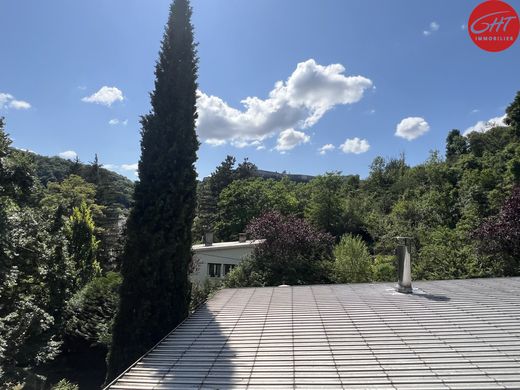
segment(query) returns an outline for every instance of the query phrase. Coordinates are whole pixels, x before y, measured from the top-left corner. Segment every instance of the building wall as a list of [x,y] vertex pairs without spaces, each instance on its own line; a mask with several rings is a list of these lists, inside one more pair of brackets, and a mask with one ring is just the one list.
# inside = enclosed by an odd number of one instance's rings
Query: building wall
[[[244,259],[250,256],[254,248],[254,244],[250,244],[248,245],[238,245],[227,247],[219,247],[213,246],[194,249],[194,272],[190,275],[191,281],[197,284],[202,284],[206,279],[217,280],[225,276],[225,271],[229,270],[225,268],[230,268],[239,264]],[[219,276],[210,276],[209,272],[210,268],[214,272],[219,269]]]

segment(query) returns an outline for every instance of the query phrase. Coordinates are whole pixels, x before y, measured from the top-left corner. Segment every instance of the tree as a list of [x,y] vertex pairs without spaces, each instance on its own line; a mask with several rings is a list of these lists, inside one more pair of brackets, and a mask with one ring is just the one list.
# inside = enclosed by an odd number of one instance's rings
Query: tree
[[297,285],[323,283],[328,281],[328,271],[332,257],[333,238],[330,234],[318,230],[304,220],[290,215],[286,216],[276,212],[268,212],[260,217],[253,219],[247,228],[247,233],[255,239],[264,239],[265,241],[255,247],[252,256],[252,264],[245,263],[245,267],[249,267],[248,272],[258,284],[260,280],[264,285],[273,286],[284,284]]
[[244,161],[241,163],[239,163],[234,173],[235,178],[239,180],[248,179],[255,176],[258,169],[256,165],[254,163],[250,162],[248,158],[244,158]]
[[127,240],[122,258],[122,282],[120,306],[115,321],[112,346],[109,358],[108,379],[113,378],[161,339],[187,316],[189,308],[190,286],[188,278],[188,270],[191,259],[192,229],[195,209],[196,189],[196,174],[195,170],[196,152],[199,145],[195,131],[197,82],[197,60],[191,18],[192,10],[188,0],[175,0],[172,4],[155,72],[155,89],[151,96],[152,111],[141,119],[142,128],[141,155],[139,163],[139,180],[136,184],[134,197],[135,204],[127,223]]
[[338,236],[343,233],[344,225],[342,218],[343,208],[342,196],[340,191],[342,188],[343,180],[339,173],[327,173],[326,175],[317,177],[309,183],[310,189],[310,200],[305,211],[306,218],[317,228],[328,232],[334,236]]
[[248,223],[254,218],[270,210],[278,211],[283,214],[289,214],[297,210],[298,201],[286,186],[286,182],[280,181],[276,181],[272,179],[251,178],[247,180],[235,180],[223,190],[220,196],[218,207],[220,218],[216,226],[218,237],[224,240],[237,240],[239,232],[244,232]]
[[518,91],[513,102],[507,107],[506,112],[507,116],[505,120],[505,123],[513,128],[515,132],[516,136],[520,138],[520,91]]
[[74,207],[73,212],[68,222],[67,229],[67,233],[69,241],[69,252],[75,264],[76,272],[76,285],[80,289],[96,276],[100,274],[100,266],[96,258],[96,254],[99,244],[94,234],[95,227],[89,207],[84,200],[79,207]]
[[461,135],[459,130],[455,129],[450,131],[446,140],[446,158],[448,162],[452,161],[459,157],[459,156],[468,152],[468,148],[467,139]]
[[372,261],[365,242],[359,236],[344,235],[334,249],[334,256],[335,258],[333,268],[334,273],[333,278],[337,283],[350,283],[367,282],[371,280],[371,269]]
[[501,264],[502,273],[506,276],[512,276],[520,274],[520,185],[514,188],[511,195],[505,201],[498,214],[484,221],[473,234],[478,239],[480,250],[485,253],[494,255],[496,261]]

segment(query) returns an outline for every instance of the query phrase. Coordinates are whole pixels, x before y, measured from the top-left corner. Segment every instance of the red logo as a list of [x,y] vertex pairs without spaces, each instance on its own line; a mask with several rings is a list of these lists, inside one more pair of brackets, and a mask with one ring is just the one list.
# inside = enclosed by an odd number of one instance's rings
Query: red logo
[[489,0],[478,5],[473,11],[470,16],[468,24],[468,31],[473,42],[482,49],[487,51],[496,52],[504,50],[510,47],[515,41],[519,35],[520,25],[518,16],[514,9],[508,4],[502,1],[496,0]]

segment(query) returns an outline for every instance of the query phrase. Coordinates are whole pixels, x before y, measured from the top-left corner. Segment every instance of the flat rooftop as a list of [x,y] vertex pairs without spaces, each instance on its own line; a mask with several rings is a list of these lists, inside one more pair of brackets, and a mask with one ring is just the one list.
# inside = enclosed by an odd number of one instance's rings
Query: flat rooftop
[[205,244],[201,244],[193,245],[192,248],[194,252],[203,251],[220,250],[224,249],[242,247],[253,247],[263,242],[265,240],[261,239],[260,240],[247,240],[243,242],[235,241],[227,242],[213,243],[212,245],[206,246]]
[[410,295],[395,293],[392,283],[305,286],[264,288],[224,289],[219,292],[113,383],[109,389],[343,389],[489,389],[520,388],[520,278],[481,279],[414,282],[415,293]]

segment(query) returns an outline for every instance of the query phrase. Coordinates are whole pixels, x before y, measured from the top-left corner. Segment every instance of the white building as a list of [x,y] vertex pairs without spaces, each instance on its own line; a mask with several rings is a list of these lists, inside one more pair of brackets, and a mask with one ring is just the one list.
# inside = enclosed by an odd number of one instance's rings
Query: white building
[[264,241],[262,240],[242,240],[244,241],[227,242],[207,244],[193,245],[192,249],[194,253],[193,271],[190,277],[192,281],[197,284],[202,284],[206,279],[215,280],[222,278],[244,259],[250,256],[255,246]]

